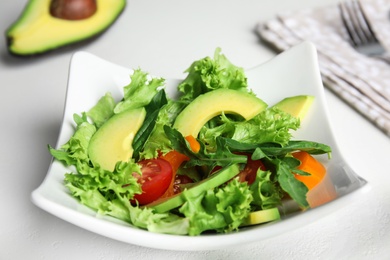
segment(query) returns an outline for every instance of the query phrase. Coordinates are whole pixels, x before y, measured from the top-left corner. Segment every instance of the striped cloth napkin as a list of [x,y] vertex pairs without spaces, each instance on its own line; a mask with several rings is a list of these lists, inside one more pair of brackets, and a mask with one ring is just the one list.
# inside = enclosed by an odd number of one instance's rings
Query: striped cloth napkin
[[[376,58],[370,58],[355,51],[348,41],[348,34],[342,24],[338,6],[328,6],[324,8],[303,10],[278,14],[274,19],[259,24],[257,30],[261,38],[279,51],[283,51],[303,41],[310,41],[316,45],[320,69],[324,84],[328,88],[372,122],[385,133],[390,136],[390,64]],[[377,37],[385,48],[390,51],[390,0],[360,0],[366,15],[370,21]]]

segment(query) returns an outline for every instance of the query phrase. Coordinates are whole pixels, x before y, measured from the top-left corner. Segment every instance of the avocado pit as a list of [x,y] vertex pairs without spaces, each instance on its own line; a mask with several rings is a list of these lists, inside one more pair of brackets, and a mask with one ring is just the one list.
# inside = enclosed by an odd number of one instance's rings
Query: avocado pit
[[51,16],[61,19],[68,20],[80,20],[88,18],[92,16],[96,12],[97,8],[96,0],[52,0],[50,4],[50,12]]

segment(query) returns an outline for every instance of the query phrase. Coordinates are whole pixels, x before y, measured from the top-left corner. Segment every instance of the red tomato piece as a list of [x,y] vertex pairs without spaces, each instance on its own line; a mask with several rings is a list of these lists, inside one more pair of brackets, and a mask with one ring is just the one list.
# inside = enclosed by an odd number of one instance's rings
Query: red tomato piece
[[170,184],[168,188],[165,193],[161,196],[161,198],[165,198],[170,197],[176,194],[175,187],[175,180],[177,176],[177,171],[183,162],[188,161],[189,157],[174,150],[172,150],[166,154],[159,157],[167,161],[171,165],[173,174],[172,175],[172,179]]
[[177,194],[183,191],[181,189],[180,187],[180,183],[181,184],[193,183],[194,181],[189,177],[185,175],[176,175],[173,187],[174,194]]
[[256,177],[257,170],[260,168],[261,170],[265,171],[266,169],[264,165],[261,160],[252,160],[249,155],[248,158],[247,163],[244,169],[238,174],[240,183],[241,182],[248,182],[249,185],[253,183],[255,181]]
[[140,205],[144,205],[152,202],[158,199],[168,188],[170,184],[173,177],[172,168],[170,164],[166,160],[158,158],[156,159],[151,159],[143,160],[137,163],[141,166],[142,175],[137,174],[133,174],[138,180],[141,185],[142,190],[142,194],[137,194],[134,196],[134,200],[137,200]]

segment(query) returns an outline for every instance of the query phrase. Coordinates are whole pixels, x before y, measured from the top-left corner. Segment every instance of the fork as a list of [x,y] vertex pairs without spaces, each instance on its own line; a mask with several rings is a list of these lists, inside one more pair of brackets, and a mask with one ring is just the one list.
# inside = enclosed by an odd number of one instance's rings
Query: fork
[[387,52],[383,46],[381,45],[371,27],[370,23],[367,19],[361,4],[358,0],[354,0],[350,1],[345,1],[338,4],[343,24],[347,31],[352,45],[358,52],[368,56],[379,58],[385,61],[390,63],[390,58],[387,54]]

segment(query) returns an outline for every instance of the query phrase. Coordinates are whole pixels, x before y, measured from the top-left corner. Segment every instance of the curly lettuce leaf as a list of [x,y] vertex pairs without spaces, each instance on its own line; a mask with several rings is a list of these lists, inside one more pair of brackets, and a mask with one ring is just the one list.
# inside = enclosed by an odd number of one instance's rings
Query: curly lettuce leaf
[[108,119],[114,115],[114,108],[116,104],[114,99],[111,94],[111,93],[107,92],[104,96],[100,98],[96,105],[91,108],[87,113],[87,114],[92,120],[98,129],[99,128],[108,120]]
[[218,232],[228,232],[237,230],[240,225],[250,212],[251,207],[250,204],[253,199],[252,194],[247,184],[239,182],[236,178],[226,184],[226,186],[212,190],[207,190],[206,192],[194,195],[186,191],[182,191],[186,201],[178,210],[189,220],[189,235],[193,236],[198,235],[207,230],[214,230]]
[[201,130],[199,136],[202,141],[208,144],[207,149],[210,150],[215,150],[216,140],[219,137],[229,138],[244,143],[254,143],[258,144],[263,143],[271,143],[283,145],[288,143],[292,136],[291,131],[297,130],[300,125],[300,120],[276,108],[269,108],[260,113],[253,118],[247,121],[239,120],[236,118],[223,114],[219,117],[213,119],[213,124],[206,124]]
[[148,208],[142,208],[129,206],[129,208],[131,223],[136,226],[141,228],[146,229],[151,232],[160,233],[180,235],[187,235],[189,231],[189,219],[187,218],[180,217],[177,215],[170,213],[155,213],[152,209]]
[[242,122],[237,123],[235,131],[232,139],[242,142],[249,143],[265,143],[269,142],[276,143],[283,145],[287,143],[292,137],[291,130],[296,130],[300,127],[300,122],[298,118],[294,117],[289,114],[282,111],[276,108],[269,108],[260,113],[256,116],[250,120]]
[[252,205],[254,205],[257,210],[262,210],[274,208],[281,205],[281,200],[283,196],[283,192],[277,182],[277,180],[274,176],[271,171],[262,171],[260,168],[257,172],[255,181],[250,185],[250,190],[252,191],[253,197]]
[[104,215],[111,216],[131,224],[140,228],[146,229],[152,232],[164,233],[180,235],[188,234],[189,220],[170,213],[156,213],[151,209],[131,205],[130,201],[134,195],[142,192],[136,178],[132,177],[134,172],[140,172],[139,165],[133,162],[123,162],[117,163],[114,172],[104,170],[98,167],[91,167],[85,164],[78,165],[78,174],[71,173],[65,174],[65,186],[69,189],[73,196],[79,199],[81,203],[94,210],[99,214]]
[[74,114],[74,120],[77,124],[76,129],[73,135],[70,139],[57,150],[49,146],[49,151],[53,157],[62,162],[67,166],[71,165],[75,165],[80,162],[89,162],[88,149],[89,143],[92,136],[96,131],[96,127],[92,124],[87,121],[87,116],[84,112],[81,116]]
[[151,78],[147,73],[138,69],[130,76],[131,80],[130,83],[124,87],[124,95],[123,100],[116,104],[114,111],[115,113],[119,113],[128,109],[135,108],[143,107],[150,103],[150,102],[157,92],[160,86],[161,88],[165,82],[165,80],[161,78]]
[[198,96],[204,93],[221,88],[228,88],[248,92],[247,87],[247,80],[243,68],[235,66],[227,59],[225,55],[221,54],[221,48],[216,48],[214,55],[214,59],[207,57],[194,62],[191,65],[186,71],[188,74],[186,78],[182,81],[178,87],[179,91],[183,94],[180,98],[181,101],[190,102]]

